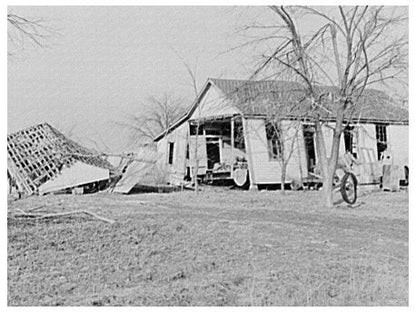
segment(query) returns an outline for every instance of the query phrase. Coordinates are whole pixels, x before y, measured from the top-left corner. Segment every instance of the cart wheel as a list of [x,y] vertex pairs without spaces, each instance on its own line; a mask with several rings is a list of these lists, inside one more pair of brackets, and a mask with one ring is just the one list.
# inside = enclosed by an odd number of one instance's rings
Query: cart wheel
[[233,178],[234,182],[238,187],[242,187],[246,184],[248,175],[248,170],[246,169],[235,169],[233,173]]
[[290,186],[291,190],[301,190],[303,188],[303,184],[302,181],[298,181],[300,180],[293,179],[291,182]]
[[354,174],[350,173],[347,172],[343,177],[341,181],[341,187],[340,191],[343,199],[346,202],[350,204],[354,204],[356,202],[357,198],[357,186],[358,182],[356,177]]
[[245,190],[249,189],[250,184],[250,180],[249,173],[247,169],[235,169],[233,173],[233,177],[234,183],[237,187]]

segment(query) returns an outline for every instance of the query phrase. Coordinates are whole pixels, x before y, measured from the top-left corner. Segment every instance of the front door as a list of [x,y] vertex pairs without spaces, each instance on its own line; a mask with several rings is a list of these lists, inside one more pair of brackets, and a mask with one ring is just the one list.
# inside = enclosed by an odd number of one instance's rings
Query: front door
[[344,131],[344,136],[345,152],[350,152],[356,159],[357,157],[357,140],[356,131],[353,126],[347,126]]
[[304,125],[303,128],[303,134],[305,146],[306,158],[307,164],[307,168],[308,172],[312,172],[313,173],[316,166],[316,159],[314,142],[314,138],[315,132],[313,127],[312,126]]
[[207,150],[207,168],[209,169],[213,169],[215,163],[220,163],[220,144],[219,140],[207,140],[206,146]]

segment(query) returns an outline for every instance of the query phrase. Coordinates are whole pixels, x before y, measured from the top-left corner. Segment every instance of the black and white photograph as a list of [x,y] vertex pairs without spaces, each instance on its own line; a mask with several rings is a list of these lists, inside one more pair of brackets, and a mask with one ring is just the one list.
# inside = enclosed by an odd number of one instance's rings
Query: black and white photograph
[[330,5],[278,3],[228,5],[130,4],[113,4],[8,4],[5,33],[7,127],[7,216],[5,224],[7,267],[7,307],[188,307],[411,307],[409,300],[409,42],[409,3],[400,1],[386,5],[365,2],[355,5],[334,2]]

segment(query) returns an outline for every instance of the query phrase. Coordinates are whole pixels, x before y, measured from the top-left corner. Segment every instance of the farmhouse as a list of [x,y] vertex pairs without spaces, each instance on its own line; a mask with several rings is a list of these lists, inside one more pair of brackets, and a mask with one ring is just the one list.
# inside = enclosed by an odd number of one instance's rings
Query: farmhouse
[[42,123],[17,132],[12,134],[8,135],[7,140],[8,159],[7,169],[9,184],[9,192],[14,188],[20,193],[28,195],[54,192],[77,187],[99,187],[99,183],[106,183],[110,177],[110,172],[113,168],[109,162],[99,157],[89,150],[81,146],[75,142],[67,138],[59,131],[47,123]]
[[[171,184],[180,184],[189,179],[196,168],[200,178],[208,180],[225,179],[233,179],[239,185],[249,181],[251,188],[283,183],[306,182],[319,170],[316,148],[314,128],[308,117],[313,109],[320,109],[324,122],[324,136],[327,152],[329,156],[335,117],[327,106],[315,108],[304,103],[300,85],[294,82],[278,81],[248,81],[240,80],[208,79],[201,91],[186,114],[162,133],[155,138],[158,149],[160,166],[166,166]],[[356,104],[356,109],[349,116],[347,126],[341,138],[340,155],[344,155],[348,151],[358,159],[358,180],[360,184],[368,184],[380,182],[382,153],[387,149],[393,156],[393,161],[404,179],[404,167],[408,165],[408,110],[398,106],[384,92],[372,89],[366,89]],[[287,164],[285,181],[281,180],[282,163]],[[322,91],[328,94],[335,93],[334,87],[322,87]],[[276,120],[277,116],[279,123],[277,128],[271,120]]]

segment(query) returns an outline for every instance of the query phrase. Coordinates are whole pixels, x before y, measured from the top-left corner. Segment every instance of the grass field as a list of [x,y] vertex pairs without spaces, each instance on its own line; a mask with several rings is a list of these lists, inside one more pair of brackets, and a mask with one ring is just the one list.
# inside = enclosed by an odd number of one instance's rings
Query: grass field
[[277,192],[248,192],[215,188],[208,188],[197,196],[192,192],[130,195],[102,194],[75,196],[70,195],[35,197],[9,203],[9,209],[18,208],[25,209],[43,204],[53,212],[85,209],[117,221],[112,225],[83,215],[40,220],[8,219],[8,304],[12,306],[49,305],[259,305],[408,305],[408,192],[390,193],[377,192],[359,198],[360,206],[353,208],[342,205],[329,210],[319,206],[319,191],[289,192],[284,196]]

